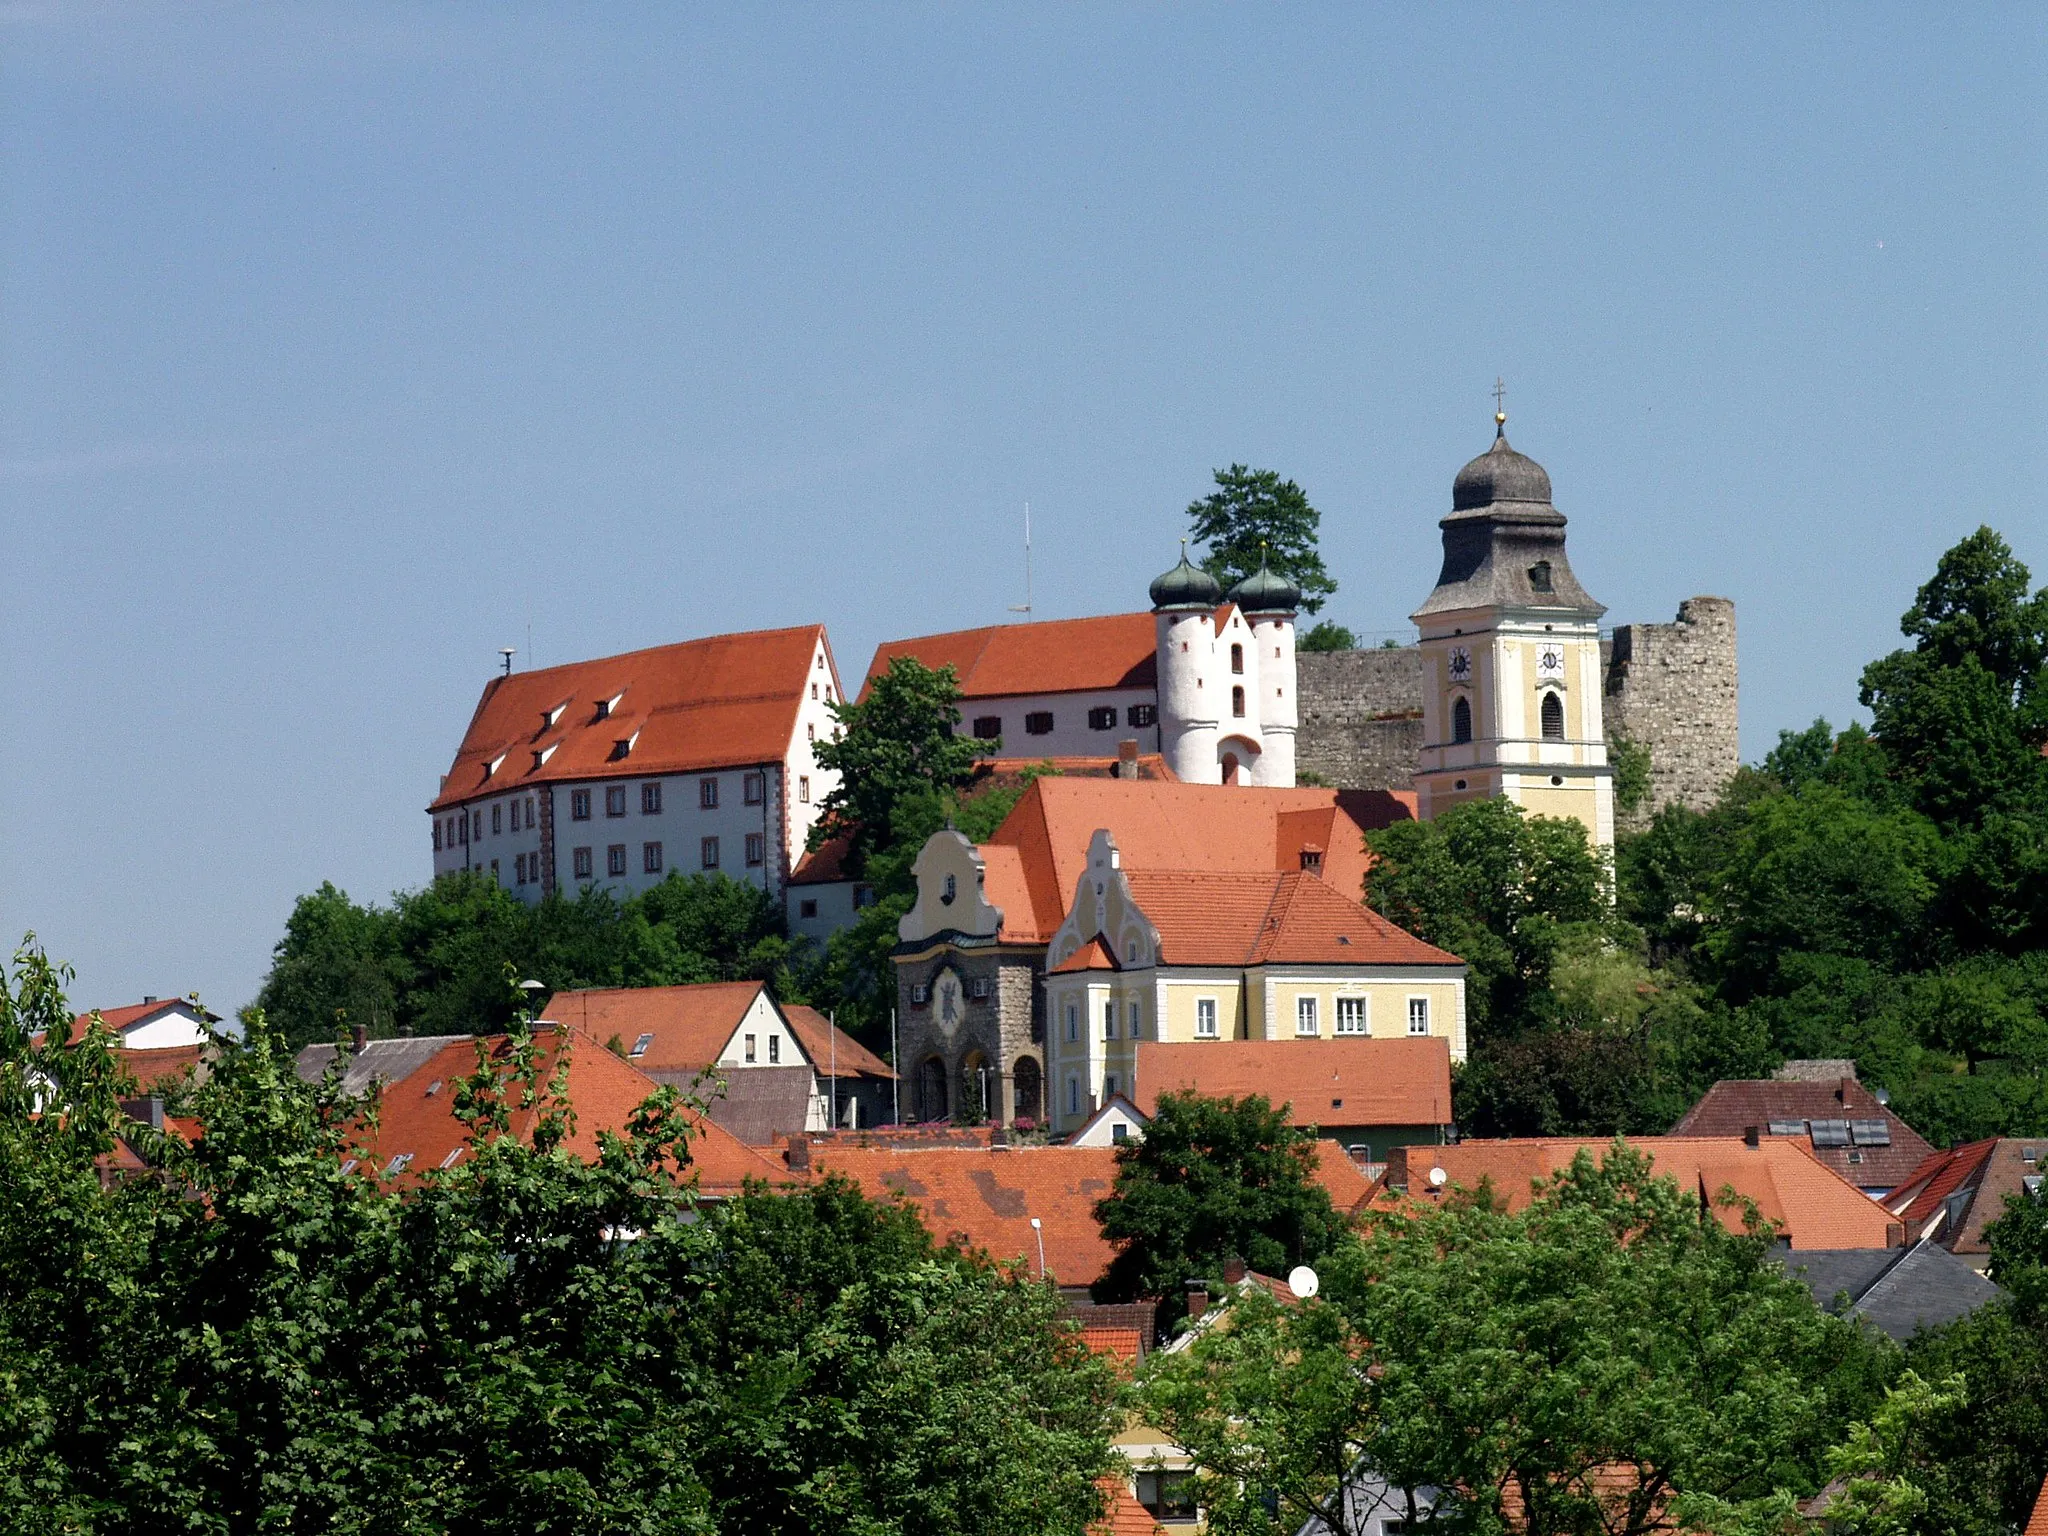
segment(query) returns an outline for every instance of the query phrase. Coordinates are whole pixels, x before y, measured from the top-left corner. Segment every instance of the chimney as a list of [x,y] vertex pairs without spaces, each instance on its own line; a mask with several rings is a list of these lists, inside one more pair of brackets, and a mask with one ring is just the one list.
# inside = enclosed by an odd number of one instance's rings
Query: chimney
[[1760,1128],[1755,1125],[1750,1125],[1744,1128],[1743,1139],[1746,1146],[1752,1148],[1760,1147]]
[[1849,1105],[1851,1089],[1858,1086],[1858,1080],[1852,1076],[1842,1078],[1836,1091],[1836,1097],[1845,1107]]
[[1888,1248],[1905,1247],[1905,1227],[1903,1223],[1888,1223],[1886,1229],[1886,1244]]
[[1207,1282],[1202,1280],[1186,1281],[1186,1306],[1188,1322],[1192,1323],[1199,1319],[1207,1310],[1209,1298]]
[[1114,771],[1114,776],[1123,779],[1137,779],[1138,773],[1139,743],[1134,739],[1126,739],[1119,742],[1117,762]]
[[142,1000],[145,1005],[154,1004],[158,1001],[157,995],[145,995]]
[[367,1026],[361,1023],[355,1023],[352,1028],[352,1054],[360,1054],[366,1049],[368,1042]]
[[1232,1256],[1225,1261],[1223,1276],[1225,1284],[1234,1286],[1243,1282],[1247,1274],[1247,1266],[1242,1258]]
[[800,1136],[792,1139],[788,1145],[785,1154],[786,1163],[791,1172],[808,1173],[811,1167],[811,1150],[809,1140],[805,1137]]
[[1312,843],[1304,843],[1300,851],[1300,869],[1304,873],[1320,876],[1322,872],[1324,851],[1320,845]]
[[1009,1145],[1007,1130],[1000,1124],[991,1129],[989,1146],[993,1149],[1007,1149]]

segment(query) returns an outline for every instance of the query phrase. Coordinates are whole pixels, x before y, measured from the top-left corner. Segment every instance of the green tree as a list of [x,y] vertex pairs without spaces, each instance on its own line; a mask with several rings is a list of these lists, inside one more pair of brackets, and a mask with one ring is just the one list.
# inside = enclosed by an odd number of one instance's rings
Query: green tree
[[1214,471],[1215,491],[1188,506],[1191,538],[1207,547],[1201,564],[1227,588],[1259,570],[1263,562],[1292,581],[1301,592],[1301,610],[1313,616],[1338,587],[1325,568],[1318,550],[1320,515],[1297,484],[1270,470],[1252,470],[1241,463]]
[[1296,1264],[1314,1261],[1338,1242],[1345,1228],[1318,1177],[1315,1131],[1290,1122],[1287,1105],[1275,1106],[1259,1094],[1236,1099],[1164,1093],[1143,1138],[1118,1148],[1115,1187],[1096,1207],[1096,1219],[1118,1251],[1094,1288],[1099,1300],[1128,1300],[1150,1295],[1164,1299],[1168,1318],[1178,1315],[1186,1280],[1216,1277],[1232,1257],[1266,1273],[1284,1273]]
[[328,1038],[358,1024],[377,1037],[397,1032],[399,994],[407,976],[393,912],[373,905],[358,905],[329,881],[299,899],[287,921],[285,933],[274,948],[272,965],[256,1003],[293,1038],[305,1042]]
[[1302,653],[1325,653],[1358,649],[1357,637],[1349,629],[1330,620],[1322,620],[1301,633],[1296,647]]
[[1732,1232],[1672,1180],[1651,1178],[1648,1159],[1617,1144],[1600,1163],[1585,1154],[1516,1212],[1503,1211],[1487,1190],[1372,1218],[1363,1238],[1326,1256],[1319,1299],[1285,1307],[1261,1291],[1228,1298],[1224,1315],[1183,1352],[1155,1355],[1140,1393],[1147,1419],[1194,1456],[1213,1531],[1291,1533],[1313,1518],[1345,1536],[1365,1536],[1359,1508],[1340,1499],[1345,1477],[1369,1466],[1397,1489],[1442,1489],[1437,1520],[1453,1531],[1640,1535],[1670,1529],[1670,1503],[1681,1494],[1735,1501],[1821,1486],[1829,1443],[1871,1405],[1890,1366],[1889,1350],[1821,1311],[1774,1259],[1768,1228]]
[[1609,753],[1614,772],[1613,783],[1614,803],[1616,814],[1626,819],[1648,804],[1652,788],[1652,762],[1650,748],[1624,735],[1615,735],[1609,743]]
[[911,656],[896,656],[870,683],[859,701],[836,701],[830,706],[840,729],[814,746],[819,766],[840,776],[824,800],[809,843],[814,849],[835,836],[851,836],[856,870],[880,848],[899,840],[898,825],[905,803],[963,789],[972,781],[977,759],[1001,745],[958,735],[960,690],[951,665],[930,670]]
[[[343,1160],[365,1106],[340,1094],[340,1072],[308,1085],[261,1014],[180,1108],[207,1128],[195,1144],[120,1121],[118,1076],[104,1031],[66,1047],[64,1003],[59,978],[32,948],[18,957],[0,1016],[0,1483],[12,1530],[36,1531],[590,1532],[655,1531],[1065,1532],[1080,1536],[1099,1507],[1094,1479],[1107,1468],[1108,1375],[1064,1323],[1052,1288],[932,1242],[906,1207],[873,1206],[843,1182],[700,1205],[689,1186],[690,1124],[673,1089],[660,1090],[590,1165],[565,1153],[560,1081],[517,1019],[510,1048],[453,1091],[470,1129],[468,1156],[401,1189]],[[118,1128],[149,1174],[102,1181]],[[65,1114],[36,1113],[37,1083],[64,1103]],[[511,1134],[512,1108],[534,1109],[526,1135]]]

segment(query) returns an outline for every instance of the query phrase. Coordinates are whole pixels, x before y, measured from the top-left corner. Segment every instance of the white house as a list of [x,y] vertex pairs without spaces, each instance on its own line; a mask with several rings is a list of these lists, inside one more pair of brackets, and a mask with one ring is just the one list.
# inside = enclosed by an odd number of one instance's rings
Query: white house
[[779,900],[835,775],[817,765],[813,744],[835,728],[830,706],[842,693],[823,625],[700,639],[591,661],[502,675],[488,683],[437,797],[429,806],[434,873],[483,870],[526,901],[598,885],[623,898],[657,884],[673,871],[720,874],[761,887]]

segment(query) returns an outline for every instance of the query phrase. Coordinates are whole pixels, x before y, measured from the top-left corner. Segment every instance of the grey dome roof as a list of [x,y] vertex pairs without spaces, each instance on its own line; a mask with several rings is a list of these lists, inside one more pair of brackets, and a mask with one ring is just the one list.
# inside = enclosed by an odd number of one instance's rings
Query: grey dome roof
[[1549,504],[1553,492],[1548,474],[1538,463],[1511,448],[1502,429],[1498,430],[1496,439],[1489,451],[1471,460],[1456,474],[1453,490],[1453,511],[1465,511],[1507,501]]
[[1228,600],[1247,613],[1291,613],[1298,610],[1301,596],[1299,588],[1285,576],[1272,572],[1263,557],[1259,571],[1241,580],[1227,594]]
[[1180,561],[1175,567],[1153,580],[1148,590],[1155,610],[1185,607],[1216,607],[1222,599],[1222,590],[1219,582],[1206,571],[1190,563],[1183,545]]

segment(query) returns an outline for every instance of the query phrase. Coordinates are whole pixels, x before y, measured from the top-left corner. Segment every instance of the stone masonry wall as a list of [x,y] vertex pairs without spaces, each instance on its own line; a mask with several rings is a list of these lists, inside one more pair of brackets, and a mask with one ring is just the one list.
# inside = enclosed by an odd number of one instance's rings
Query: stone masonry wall
[[[1619,824],[1627,831],[1641,827],[1655,810],[1672,802],[1705,809],[1740,764],[1735,610],[1728,599],[1700,595],[1683,601],[1674,624],[1620,626],[1603,648],[1606,676],[1603,714],[1609,742],[1621,735],[1650,748],[1651,788],[1647,803]],[[1422,743],[1420,655],[1416,646],[1302,655],[1298,657],[1299,722],[1297,765],[1343,788],[1407,789]]]
[[1736,615],[1731,600],[1699,595],[1681,602],[1675,623],[1620,626],[1615,630],[1607,672],[1604,714],[1608,739],[1625,736],[1650,748],[1651,788],[1647,804],[1619,823],[1625,830],[1643,826],[1656,810],[1673,803],[1705,810],[1740,764]]
[[1407,789],[1422,745],[1420,652],[1415,646],[1301,654],[1296,657],[1299,725],[1296,741],[1297,769],[1310,771],[1332,784],[1343,788]]

